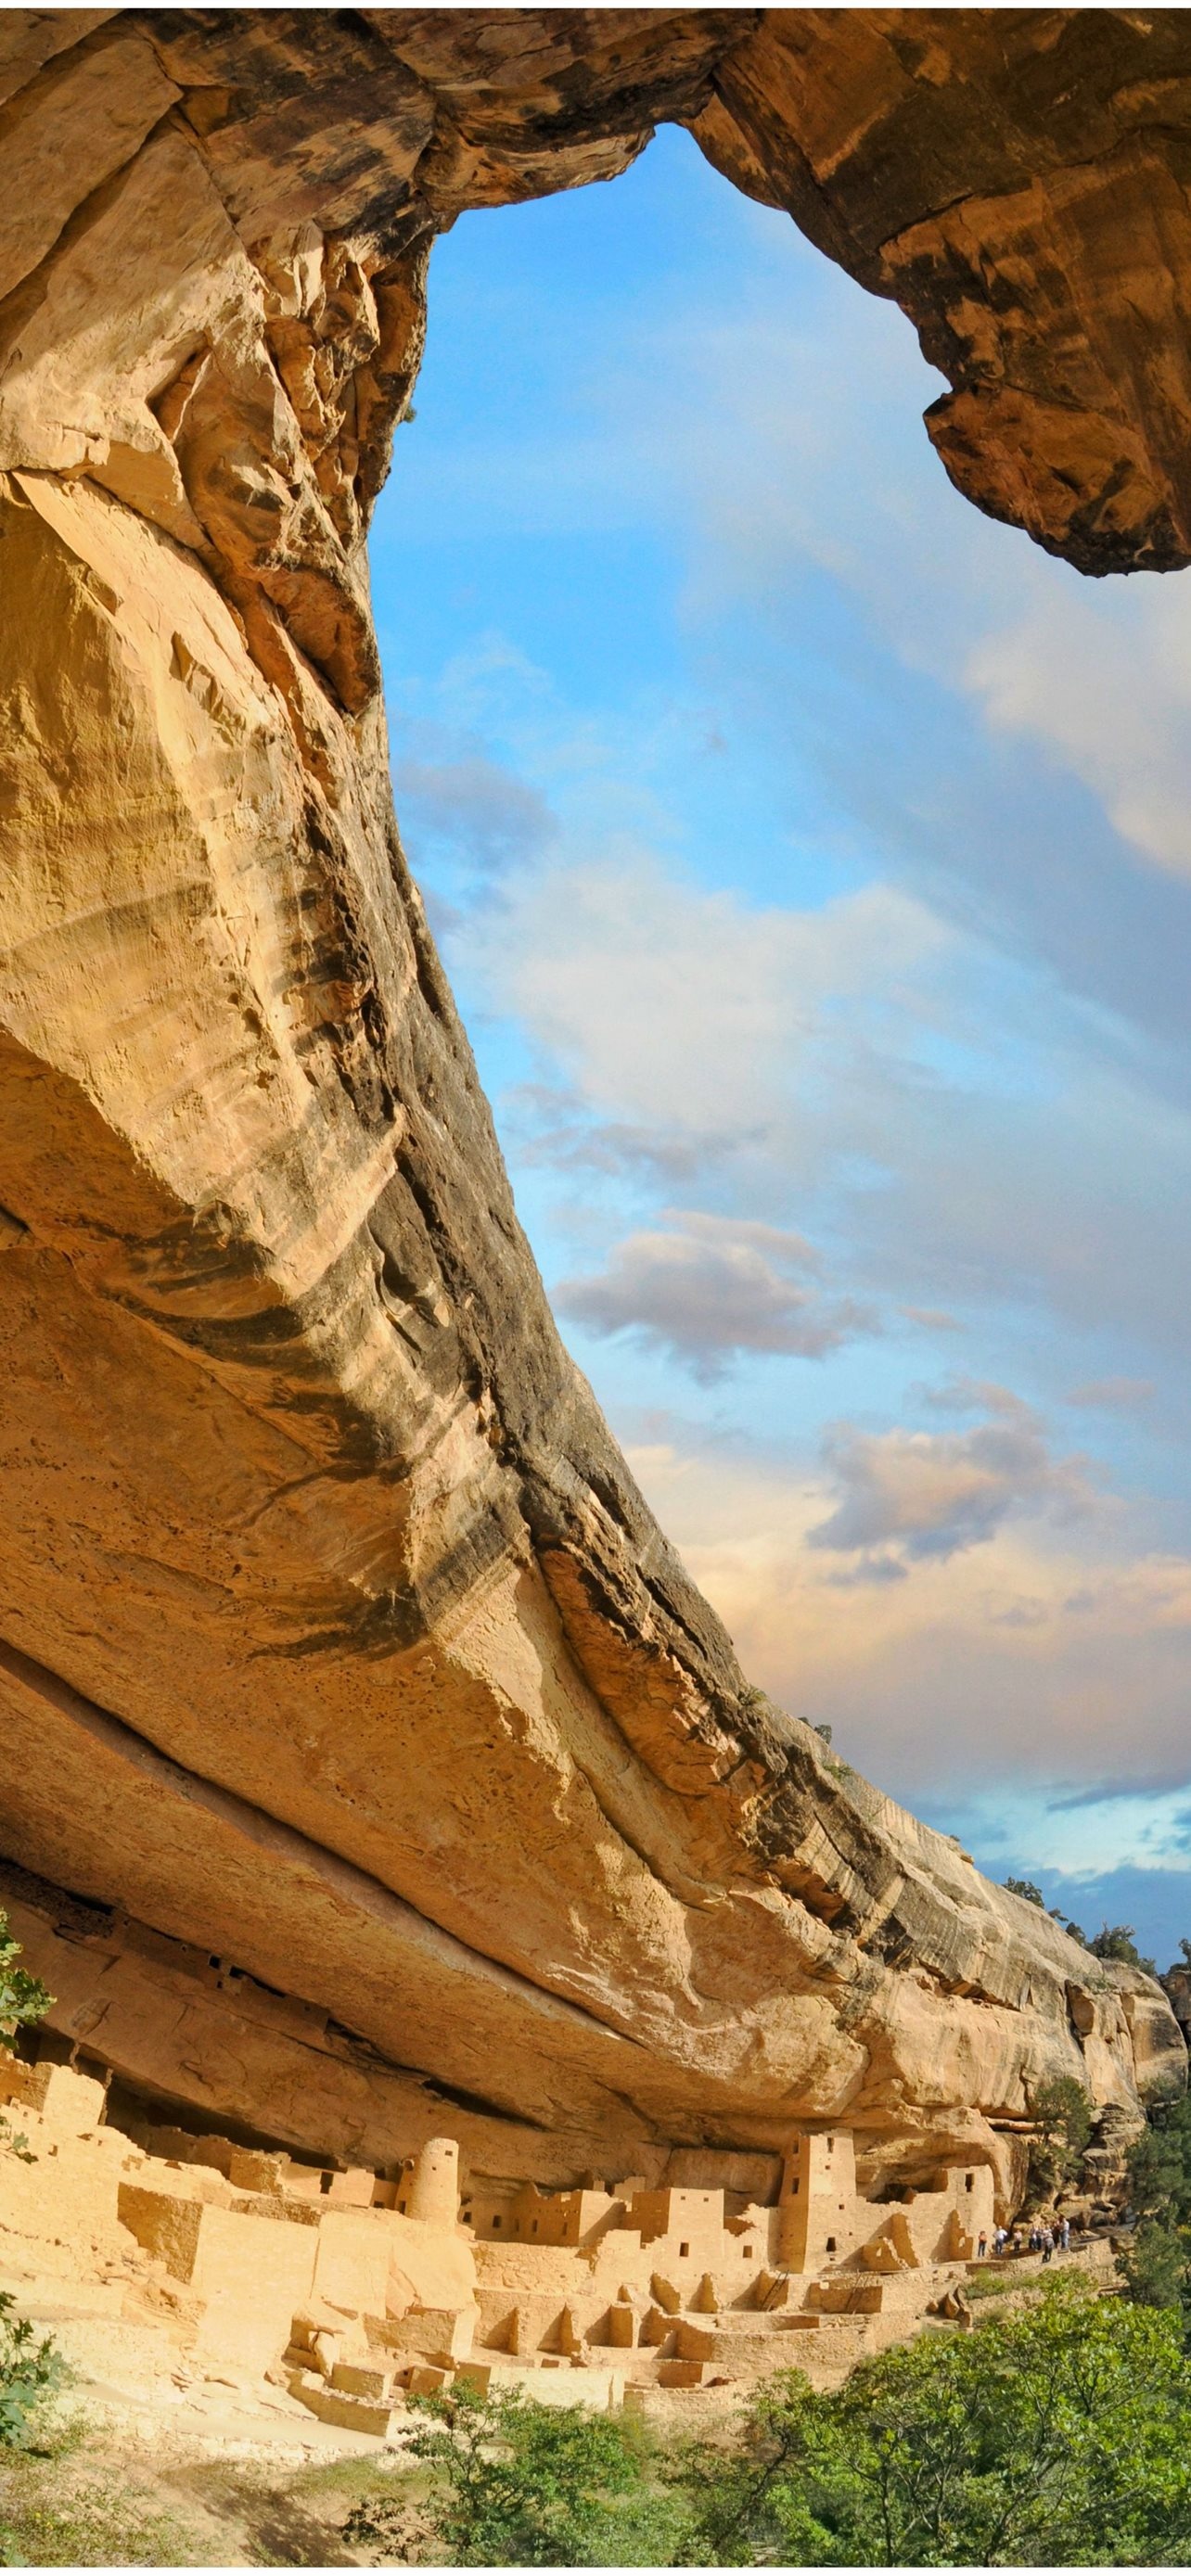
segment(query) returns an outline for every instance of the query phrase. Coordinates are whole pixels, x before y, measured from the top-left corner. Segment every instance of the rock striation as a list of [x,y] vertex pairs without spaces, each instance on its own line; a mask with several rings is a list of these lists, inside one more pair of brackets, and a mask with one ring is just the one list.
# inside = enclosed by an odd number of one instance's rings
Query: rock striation
[[1067,2071],[1127,2113],[1185,2080],[1185,2046],[1158,1988],[1134,1991],[856,1776],[743,1681],[728,1639],[655,1525],[553,1324],[392,815],[365,549],[368,520],[418,370],[430,242],[459,212],[616,175],[664,118],[682,120],[735,182],[780,205],[868,288],[900,298],[955,387],[928,421],[949,472],[975,500],[1093,572],[1189,559],[1181,169],[1191,108],[1191,28],[1179,13],[408,10],[9,10],[0,21],[0,753],[0,1331],[4,1347],[0,1846],[19,1873],[1,1898],[57,1997],[57,2027],[155,2099],[378,2166],[451,2124],[480,2171],[567,2185],[591,2164],[660,2178],[676,2149],[778,2155],[793,2124],[847,2120],[867,2190],[968,2157],[1010,2189],[1032,2086]]

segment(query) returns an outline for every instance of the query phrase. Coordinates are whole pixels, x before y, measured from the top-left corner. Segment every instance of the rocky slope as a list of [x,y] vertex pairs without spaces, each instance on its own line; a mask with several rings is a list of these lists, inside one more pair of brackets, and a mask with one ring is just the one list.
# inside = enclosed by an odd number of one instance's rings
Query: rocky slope
[[866,285],[902,299],[957,387],[929,422],[948,469],[975,498],[1093,571],[1187,560],[1179,113],[1191,110],[1191,24],[1176,13],[611,11],[77,11],[0,16],[4,202],[0,215],[0,1325],[6,1361],[0,1610],[4,1767],[0,1846],[20,1868],[21,1935],[55,1987],[59,2025],[159,2095],[377,2162],[417,2144],[430,2082],[472,2118],[485,2167],[564,2180],[597,2158],[656,2172],[680,2145],[773,2152],[794,2120],[842,2117],[868,2137],[874,2169],[924,2170],[951,2146],[999,2161],[1041,2073],[1084,2070],[1102,2101],[1181,2081],[1186,2052],[1159,1990],[1140,1999],[746,1688],[727,1639],[653,1522],[551,1320],[391,813],[365,551],[367,521],[420,357],[428,246],[459,211],[616,174],[664,117],[685,119],[722,169],[793,216]]

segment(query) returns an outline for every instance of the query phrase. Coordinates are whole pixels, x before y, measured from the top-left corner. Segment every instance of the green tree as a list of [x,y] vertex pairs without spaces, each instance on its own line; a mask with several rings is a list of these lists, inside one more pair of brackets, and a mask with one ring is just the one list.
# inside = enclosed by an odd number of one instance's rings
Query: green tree
[[1074,2076],[1051,2077],[1036,2087],[1030,2098],[1030,2110],[1037,2131],[1030,2149],[1030,2184],[1037,2193],[1050,2194],[1075,2178],[1093,2131],[1091,2108],[1087,2094]]
[[1191,2394],[1178,2324],[1168,2313],[1097,2298],[1066,2275],[1030,2309],[960,2334],[922,2338],[861,2366],[837,2392],[817,2392],[793,2372],[770,2382],[756,2403],[738,2452],[719,2463],[705,2451],[687,2472],[701,2496],[690,2563],[912,2566],[1185,2563],[1191,2532]]
[[1142,2218],[1157,2218],[1173,2224],[1191,2223],[1191,2098],[1185,2096],[1156,2110],[1129,2150],[1127,2165],[1129,2199]]
[[1124,1925],[1110,1926],[1105,1922],[1087,1945],[1094,1956],[1103,1961],[1122,1963],[1139,1969],[1152,1976],[1157,1976],[1155,1961],[1139,1953],[1136,1947],[1133,1927]]
[[[65,2365],[50,2337],[37,2338],[32,2322],[18,2314],[12,2294],[0,2292],[0,2451],[16,2452],[28,2446],[35,2420],[45,2400],[61,2385],[66,2375]],[[0,2054],[9,2052],[18,2027],[41,2019],[53,2000],[44,1986],[17,1966],[21,1946],[9,1933],[6,1915],[0,1910]],[[32,2161],[25,2137],[13,2133],[7,2118],[0,2114],[0,2145],[26,2161]],[[0,2556],[5,2564],[20,2563],[18,2545],[13,2535],[0,2528]]]
[[532,2402],[517,2390],[491,2398],[463,2387],[444,2397],[415,2401],[432,2420],[407,2445],[432,2471],[432,2495],[427,2511],[438,2541],[457,2566],[642,2566],[680,2563],[684,2510],[679,2490],[660,2487],[647,2438],[634,2420]]
[[1178,2311],[1191,2326],[1191,2100],[1185,2097],[1156,2111],[1130,2149],[1127,2164],[1128,2195],[1140,2221],[1119,2262],[1129,2297],[1134,2303]]
[[1185,2320],[1191,2321],[1191,2232],[1156,2218],[1142,2219],[1118,2259],[1128,2298],[1137,2305],[1178,2312]]

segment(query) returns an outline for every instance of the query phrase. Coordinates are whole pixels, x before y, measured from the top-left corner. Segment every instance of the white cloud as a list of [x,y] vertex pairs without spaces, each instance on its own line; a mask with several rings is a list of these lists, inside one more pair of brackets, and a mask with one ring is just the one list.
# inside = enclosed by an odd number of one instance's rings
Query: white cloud
[[1183,877],[1191,876],[1191,593],[1184,575],[1100,585],[1090,592],[1073,577],[1048,581],[1032,566],[1024,588],[1034,594],[1024,612],[979,640],[968,653],[964,676],[992,726],[1032,738],[1069,767],[1098,798],[1117,833],[1144,857]]
[[665,1212],[660,1227],[635,1233],[614,1247],[601,1272],[562,1280],[553,1293],[559,1310],[603,1337],[628,1330],[668,1352],[705,1381],[721,1376],[732,1356],[748,1351],[816,1358],[860,1332],[874,1329],[874,1320],[850,1300],[832,1300],[803,1282],[821,1266],[814,1250],[800,1235],[761,1223],[677,1211]]
[[[1046,983],[1028,998],[987,988],[987,955],[898,888],[876,884],[813,909],[751,907],[729,892],[701,888],[641,845],[593,859],[565,838],[544,865],[511,873],[499,908],[469,920],[460,953],[487,1012],[518,1025],[535,1048],[545,1079],[516,1095],[521,1162],[661,1181],[739,1221],[763,1212],[829,1229],[839,1290],[865,1307],[896,1299],[906,1324],[926,1332],[988,1330],[989,1314],[1026,1301],[1049,1320],[1036,1340],[1038,1362],[1059,1387],[1081,1361],[1091,1384],[1101,1381],[1108,1335],[1116,1341],[1106,1376],[1136,1378],[1184,1344],[1184,1280],[1191,1257],[1191,1116],[1149,1089],[1138,1066],[1101,1051],[1100,1029],[1066,1013]],[[605,1331],[631,1319],[625,1303],[644,1257],[637,1246],[599,1302]],[[608,1211],[608,1236],[623,1235],[623,1215]],[[679,1258],[653,1248],[651,1267]]]
[[626,317],[616,357],[584,386],[584,448],[541,448],[521,486],[605,525],[643,520],[678,527],[688,555],[688,606],[705,617],[728,593],[771,602],[809,567],[826,574],[861,605],[873,630],[904,665],[973,700],[988,729],[1034,743],[1090,791],[1125,844],[1158,867],[1191,878],[1191,575],[1087,581],[973,510],[951,490],[921,428],[921,411],[942,387],[903,316],[838,278],[824,279],[818,253],[754,209],[741,295],[710,314],[650,297]]
[[907,1004],[906,980],[938,959],[950,942],[925,906],[889,888],[875,886],[812,910],[750,908],[729,892],[707,892],[662,867],[655,853],[642,847],[597,860],[578,857],[522,879],[497,917],[476,926],[470,949],[493,1007],[516,1015],[561,1062],[591,1105],[624,1118],[711,1140],[762,1136],[787,1114],[796,1067],[812,1044],[828,1042],[848,1054],[893,1026]]
[[943,1559],[990,1541],[1009,1515],[1041,1512],[1064,1519],[1091,1511],[1096,1496],[1084,1458],[1054,1458],[1040,1421],[1013,1399],[998,1406],[999,1417],[966,1431],[935,1434],[897,1429],[874,1436],[842,1425],[827,1440],[825,1456],[837,1501],[830,1515],[807,1532],[808,1546],[841,1554],[891,1549],[900,1560]]

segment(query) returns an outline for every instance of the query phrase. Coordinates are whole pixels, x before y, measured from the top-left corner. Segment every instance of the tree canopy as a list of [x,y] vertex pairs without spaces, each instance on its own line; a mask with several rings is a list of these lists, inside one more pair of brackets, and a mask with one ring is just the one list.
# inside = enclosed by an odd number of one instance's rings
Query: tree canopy
[[1103,2300],[1061,2275],[1034,2307],[961,2334],[926,2336],[859,2367],[839,2391],[821,2394],[792,2372],[769,2384],[753,2408],[739,2452],[708,2483],[693,2563],[910,2566],[1152,2564],[1182,2560],[1191,2537],[1191,2389],[1179,2326],[1171,2314]]
[[677,2491],[653,2472],[652,2448],[634,2419],[535,2403],[516,2390],[489,2398],[464,2386],[443,2397],[420,2401],[428,2420],[408,2447],[432,2472],[431,2520],[438,2540],[456,2566],[641,2566],[682,2563],[681,2540],[685,2518]]

